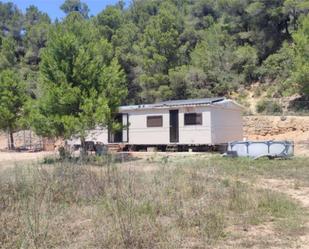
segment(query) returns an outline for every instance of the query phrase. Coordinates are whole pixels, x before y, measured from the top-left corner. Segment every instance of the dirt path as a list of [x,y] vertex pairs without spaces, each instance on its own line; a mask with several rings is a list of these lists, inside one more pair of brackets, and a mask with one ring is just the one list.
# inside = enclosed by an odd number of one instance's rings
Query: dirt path
[[[304,187],[300,186],[298,187],[294,180],[290,180],[270,179],[262,179],[262,180],[258,182],[258,185],[271,190],[281,192],[285,194],[298,201],[305,208],[307,213],[309,213],[309,187]],[[307,220],[305,222],[305,234],[299,237],[299,241],[296,248],[301,249],[308,249],[309,247],[309,221],[307,216]]]

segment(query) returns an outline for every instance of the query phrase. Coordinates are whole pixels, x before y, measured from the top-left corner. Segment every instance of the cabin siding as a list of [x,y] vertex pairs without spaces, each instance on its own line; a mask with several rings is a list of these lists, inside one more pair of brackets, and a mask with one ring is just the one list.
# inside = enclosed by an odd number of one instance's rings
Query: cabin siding
[[[243,136],[242,125],[241,107],[237,104],[231,101],[222,101],[214,104],[203,105],[163,106],[159,108],[155,106],[132,106],[120,108],[120,113],[128,116],[128,141],[123,141],[124,144],[137,145],[166,145],[170,144],[191,145],[213,145],[230,142],[236,140],[242,140]],[[178,110],[179,134],[177,143],[170,141],[170,110]],[[87,140],[108,144],[108,132],[106,128],[90,131]],[[185,125],[185,113],[193,113],[202,114],[202,124]],[[152,116],[158,116],[162,116],[162,127],[147,127],[147,117]],[[126,137],[126,127],[122,135]]]
[[105,144],[108,143],[108,132],[107,128],[103,128],[101,129],[92,130],[88,135],[87,134],[86,141],[91,141],[100,142]]
[[[90,130],[87,134],[87,135],[85,139],[87,141],[102,142],[100,143],[107,144],[108,142],[108,132],[106,128],[96,128],[98,129]],[[67,144],[71,146],[76,145],[80,145],[81,143],[81,141],[79,137],[73,137],[70,139],[66,140]]]
[[[145,145],[149,144],[158,145],[170,144],[170,135],[169,112],[171,110],[179,110],[179,142],[171,144],[210,144],[211,140],[210,133],[211,135],[210,122],[210,110],[205,107],[195,107],[185,108],[181,108],[162,109],[142,110],[137,110],[129,112],[129,144],[134,144]],[[202,113],[203,119],[202,125],[184,125],[184,113]],[[147,127],[147,116],[155,116],[157,115],[162,115],[163,119],[163,123],[162,127]]]
[[212,132],[211,130],[212,138],[212,144],[217,144],[226,143],[231,141],[242,140],[243,138],[243,126],[242,121],[241,110],[237,109],[225,109],[221,107],[213,107],[211,114],[211,121]]
[[[152,144],[156,145],[161,144],[169,144],[169,109],[153,109],[151,110],[137,110],[128,112],[129,116],[129,144],[141,144],[139,145],[148,144]],[[163,119],[162,127],[147,127],[147,117],[161,115]]]
[[[179,108],[179,143],[182,144],[210,144],[211,142],[211,131],[210,127],[211,121],[210,109],[206,107],[187,107],[185,108]],[[185,125],[184,122],[184,114],[186,113],[202,113],[202,125]]]

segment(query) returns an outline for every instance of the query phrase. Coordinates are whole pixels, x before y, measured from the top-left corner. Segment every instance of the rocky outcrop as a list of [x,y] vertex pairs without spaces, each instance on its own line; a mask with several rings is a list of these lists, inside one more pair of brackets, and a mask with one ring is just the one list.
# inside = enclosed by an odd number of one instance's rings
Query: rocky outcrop
[[256,135],[259,136],[270,136],[282,134],[291,132],[296,131],[301,132],[305,132],[309,131],[309,116],[288,116],[284,117],[274,116],[243,116],[244,134],[245,137]]

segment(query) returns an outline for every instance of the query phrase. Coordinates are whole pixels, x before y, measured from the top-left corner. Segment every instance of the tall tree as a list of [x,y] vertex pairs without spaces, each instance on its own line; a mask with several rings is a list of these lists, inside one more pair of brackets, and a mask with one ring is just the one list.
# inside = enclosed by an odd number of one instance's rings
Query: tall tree
[[88,18],[89,10],[89,8],[87,4],[78,0],[65,0],[65,2],[60,7],[63,12],[64,10],[64,13],[69,14],[73,12],[79,12],[84,18]]
[[301,89],[300,91],[301,93],[309,95],[309,14],[306,14],[301,21],[300,27],[297,32],[293,35],[293,37],[295,44],[295,48],[294,46],[295,53],[293,75],[295,80],[299,85]]
[[14,144],[13,133],[20,127],[21,123],[22,113],[25,102],[27,97],[26,93],[25,86],[19,77],[17,73],[12,70],[4,70],[0,72],[0,129],[8,132],[10,136],[10,140],[9,147],[10,149],[14,149]]
[[[126,96],[126,90],[124,86],[124,75],[113,55],[112,47],[110,43],[104,39],[101,39],[95,26],[90,22],[82,18],[81,14],[75,13],[71,13],[64,22],[55,26],[50,32],[47,47],[43,50],[42,59],[40,70],[41,74],[41,81],[42,95],[34,104],[30,118],[32,124],[38,134],[49,136],[59,136],[67,138],[74,134],[80,135],[83,144],[86,130],[91,129],[99,125],[108,125],[121,102],[121,99]],[[91,34],[88,30],[92,30]]]
[[142,89],[141,96],[144,102],[153,102],[157,100],[167,99],[171,98],[172,94],[169,86],[168,71],[169,69],[178,65],[178,57],[177,50],[180,44],[178,38],[183,29],[183,23],[180,17],[180,14],[175,5],[168,1],[162,4],[158,15],[151,18],[148,25],[146,27],[138,49],[139,56],[139,66],[141,70],[138,74],[138,81]]
[[4,69],[16,67],[18,62],[18,58],[16,56],[17,44],[15,40],[11,37],[5,37],[1,39],[0,48],[0,70],[4,70]]
[[47,37],[48,31],[51,26],[51,21],[47,14],[40,11],[34,6],[29,6],[26,10],[25,16],[23,40],[24,54],[22,61],[21,69],[24,80],[25,79],[29,93],[34,97],[37,95],[38,87],[37,89],[38,81],[38,75],[39,65],[41,58],[41,49],[45,47],[48,38]]
[[101,34],[109,41],[111,41],[112,37],[116,31],[117,31],[124,22],[124,18],[123,11],[118,5],[114,6],[109,6],[96,16],[95,21],[96,24],[100,30]]
[[47,14],[40,11],[39,11],[37,7],[33,5],[30,5],[26,10],[25,16],[24,19],[24,27],[29,29],[30,27],[40,23],[50,23],[50,19],[48,15]]
[[284,3],[284,7],[283,9],[284,13],[288,15],[289,19],[289,33],[291,33],[291,31],[296,31],[298,27],[298,18],[302,15],[308,13],[309,9],[309,2],[306,0],[285,0]]
[[140,102],[140,97],[139,95],[140,91],[140,87],[136,79],[136,73],[135,69],[138,63],[135,55],[136,51],[136,43],[138,42],[139,32],[138,27],[134,23],[131,22],[123,24],[119,29],[117,29],[112,37],[112,42],[115,52],[115,54],[125,72],[128,92],[128,96],[124,104],[135,104]]
[[[196,81],[196,88],[200,89],[201,93],[216,95],[224,95],[235,89],[239,80],[239,75],[232,71],[232,66],[233,66],[232,62],[234,58],[235,44],[233,37],[229,36],[227,31],[222,28],[220,24],[214,24],[204,32],[200,43],[198,43],[195,49],[191,54],[192,58],[192,65],[197,68],[201,69],[205,77],[198,76],[199,81]],[[201,76],[201,72],[197,71]]]
[[17,6],[10,2],[8,3],[4,3],[0,2],[0,27],[2,35],[3,36],[11,36],[15,38],[13,39],[20,40],[21,40],[22,32],[21,34],[23,18],[22,12],[17,8]]

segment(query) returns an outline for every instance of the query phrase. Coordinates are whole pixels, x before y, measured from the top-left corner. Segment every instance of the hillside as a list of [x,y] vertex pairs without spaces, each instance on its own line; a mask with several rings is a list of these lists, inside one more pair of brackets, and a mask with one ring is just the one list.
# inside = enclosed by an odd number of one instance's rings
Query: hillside
[[[146,0],[144,1],[133,1],[127,6],[121,1],[102,10],[98,15],[89,17],[86,3],[78,1],[66,1],[61,7],[68,17],[53,23],[47,14],[40,11],[34,6],[29,7],[24,14],[15,4],[0,2],[1,25],[0,36],[0,69],[14,70],[27,85],[28,93],[33,98],[39,97],[41,93],[39,70],[42,58],[42,51],[53,39],[51,34],[61,27],[68,27],[73,23],[80,27],[78,33],[73,34],[81,37],[84,31],[91,35],[87,37],[96,43],[103,41],[109,53],[106,57],[116,59],[124,72],[125,79],[123,83],[127,91],[127,98],[122,99],[122,103],[150,103],[160,100],[220,96],[231,96],[260,81],[257,92],[264,92],[266,88],[268,98],[280,98],[297,94],[308,95],[308,54],[309,38],[308,29],[309,23],[308,16],[309,4],[307,0],[280,0],[276,1],[258,0],[233,1],[225,0],[216,1],[202,0],[191,1],[187,0],[178,1],[172,0]],[[75,75],[73,81],[81,80]],[[63,51],[63,55],[70,56],[70,54]]]
[[265,83],[257,82],[250,86],[243,89],[241,89],[237,92],[232,93],[230,97],[235,100],[243,106],[245,110],[245,114],[250,115],[275,115],[284,116],[288,115],[295,116],[307,116],[309,113],[309,96],[295,93],[288,96],[278,96],[276,92],[272,87]]

